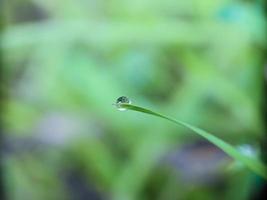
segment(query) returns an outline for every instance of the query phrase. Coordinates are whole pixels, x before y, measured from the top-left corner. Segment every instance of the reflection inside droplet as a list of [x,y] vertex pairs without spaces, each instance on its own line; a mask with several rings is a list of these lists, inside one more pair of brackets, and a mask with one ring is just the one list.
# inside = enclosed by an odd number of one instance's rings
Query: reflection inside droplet
[[128,109],[121,107],[121,104],[131,104],[131,102],[128,97],[124,96],[119,97],[116,101],[116,104],[115,104],[117,108],[119,111],[124,111]]

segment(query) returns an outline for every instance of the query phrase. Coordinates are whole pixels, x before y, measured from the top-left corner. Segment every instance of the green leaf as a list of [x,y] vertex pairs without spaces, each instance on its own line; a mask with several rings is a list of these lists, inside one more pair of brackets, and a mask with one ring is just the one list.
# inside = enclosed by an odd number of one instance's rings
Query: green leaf
[[267,179],[267,169],[265,165],[259,160],[255,158],[249,157],[243,154],[231,145],[225,142],[224,141],[208,132],[184,122],[169,117],[150,110],[145,108],[140,107],[135,105],[124,103],[120,103],[119,106],[120,108],[124,108],[126,109],[144,113],[156,116],[165,119],[174,123],[185,127],[191,130],[195,133],[203,137],[221,149],[231,157],[244,164],[245,166],[258,175],[266,179]]

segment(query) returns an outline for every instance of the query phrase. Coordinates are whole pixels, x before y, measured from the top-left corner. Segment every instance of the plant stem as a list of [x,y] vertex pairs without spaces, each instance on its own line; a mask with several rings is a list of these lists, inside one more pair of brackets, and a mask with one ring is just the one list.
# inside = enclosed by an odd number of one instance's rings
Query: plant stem
[[145,108],[130,104],[125,103],[122,104],[120,104],[120,107],[127,109],[152,115],[162,118],[174,123],[185,127],[191,130],[195,133],[203,137],[215,145],[222,150],[231,157],[240,162],[244,164],[245,166],[258,175],[266,179],[267,179],[267,169],[265,165],[259,160],[255,158],[251,157],[245,155],[239,151],[234,147],[233,146],[210,133],[207,132],[197,127],[191,125],[182,121],[174,119],[169,117],[150,110]]

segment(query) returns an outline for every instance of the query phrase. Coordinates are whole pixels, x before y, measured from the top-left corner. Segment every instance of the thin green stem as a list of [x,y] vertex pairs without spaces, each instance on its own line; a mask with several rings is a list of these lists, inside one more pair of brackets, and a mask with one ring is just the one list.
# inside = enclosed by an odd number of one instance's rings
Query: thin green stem
[[191,125],[187,123],[169,117],[150,110],[145,108],[140,107],[135,105],[124,103],[119,105],[122,108],[126,108],[126,109],[144,113],[156,116],[165,119],[174,123],[185,127],[191,130],[195,133],[203,137],[221,149],[231,157],[244,164],[248,168],[260,176],[266,179],[267,179],[267,169],[265,165],[259,160],[255,158],[247,156],[243,154],[231,145],[217,137],[197,127]]

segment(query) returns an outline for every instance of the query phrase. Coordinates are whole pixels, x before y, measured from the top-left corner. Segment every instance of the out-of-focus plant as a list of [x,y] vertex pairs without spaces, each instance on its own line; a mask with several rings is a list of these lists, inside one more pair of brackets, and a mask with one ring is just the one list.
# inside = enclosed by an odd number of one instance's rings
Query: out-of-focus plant
[[197,135],[187,134],[188,130],[177,126],[167,125],[139,115],[115,112],[110,105],[113,99],[127,91],[127,96],[132,96],[145,107],[156,108],[170,114],[175,118],[203,128],[246,152],[261,153],[259,145],[263,137],[264,130],[260,107],[263,96],[262,79],[264,57],[262,51],[266,46],[266,23],[264,17],[263,1],[195,0],[138,0],[134,1],[126,0],[99,1],[91,0],[14,0],[1,2],[2,14],[5,18],[5,27],[1,34],[1,51],[4,65],[1,86],[7,95],[1,102],[4,134],[3,157],[4,178],[8,195],[11,200],[24,199],[83,199],[87,197],[121,200],[150,199],[201,199],[230,199],[241,200],[248,199],[252,192],[260,188],[263,180],[235,162],[209,143],[203,143]]

